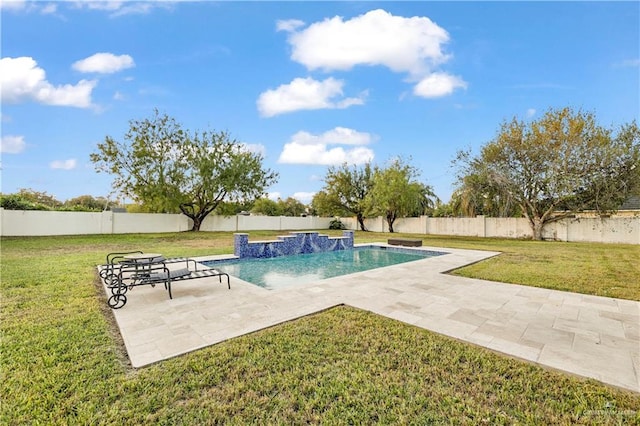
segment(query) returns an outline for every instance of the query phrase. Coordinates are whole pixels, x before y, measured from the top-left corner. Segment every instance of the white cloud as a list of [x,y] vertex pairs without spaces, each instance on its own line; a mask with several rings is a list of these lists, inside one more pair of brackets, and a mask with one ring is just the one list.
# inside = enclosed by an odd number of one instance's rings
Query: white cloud
[[337,127],[319,135],[314,135],[304,131],[299,131],[292,137],[292,141],[305,145],[332,144],[357,145],[367,145],[373,141],[371,134],[364,132],[359,132],[353,129],[341,127]]
[[448,32],[426,17],[415,17],[407,18],[393,15],[379,8],[348,20],[338,16],[312,24],[305,29],[298,31],[293,28],[288,40],[292,47],[291,59],[304,65],[311,70],[320,69],[327,70],[348,70],[357,65],[383,65],[396,72],[407,72],[413,75],[421,75],[429,71],[432,66],[446,62],[450,57],[442,51],[442,45],[448,42],[449,38]]
[[85,73],[99,73],[108,74],[113,73],[136,66],[132,57],[128,55],[121,55],[117,56],[111,53],[98,53],[86,58],[75,62],[72,66],[73,69]]
[[0,138],[0,152],[4,153],[15,154],[21,153],[26,148],[26,144],[24,140],[24,136],[17,136],[5,135]]
[[345,163],[352,164],[361,164],[371,161],[374,157],[374,152],[369,148],[362,146],[346,149],[340,146],[332,147],[328,145],[365,145],[370,143],[373,139],[370,134],[358,132],[351,129],[338,127],[319,135],[313,135],[307,132],[301,131],[293,135],[290,142],[285,144],[279,158],[278,163],[293,164],[338,165]]
[[50,3],[42,7],[41,12],[43,14],[52,14],[50,15],[56,14],[57,10],[57,5],[53,3]]
[[57,11],[57,5],[54,3],[45,3],[44,1],[10,0],[0,0],[0,9],[5,11],[22,12],[30,13],[33,12],[39,12],[45,15],[55,15]]
[[305,25],[305,22],[300,20],[295,19],[291,19],[289,20],[278,20],[276,24],[276,27],[277,31],[285,31],[290,32],[294,31],[300,27]]
[[77,167],[77,160],[75,159],[68,159],[66,160],[56,160],[50,163],[50,168],[52,169],[71,170]]
[[79,0],[74,3],[76,7],[81,8],[86,8],[96,10],[101,10],[114,11],[119,9],[123,7],[125,1],[103,0]]
[[126,98],[126,96],[120,92],[118,91],[116,91],[113,96],[113,99],[119,101],[125,100]]
[[242,143],[241,146],[247,151],[254,154],[258,154],[264,157],[266,153],[266,148],[264,145],[260,144],[252,144]]
[[122,1],[118,0],[79,0],[72,3],[77,8],[84,8],[92,10],[97,10],[109,12],[109,16],[115,17],[133,14],[145,14],[150,12],[155,8],[161,8],[170,9],[175,1],[130,1],[126,0]]
[[413,91],[415,95],[427,98],[432,98],[445,96],[451,94],[457,88],[466,88],[468,84],[460,78],[452,75],[440,72],[436,72],[427,76],[417,83]]
[[314,192],[295,192],[292,196],[292,198],[296,199],[302,203],[304,204],[308,204],[312,201],[313,197],[316,193]]
[[0,9],[7,10],[12,10],[16,11],[25,9],[27,7],[27,3],[26,0],[4,0],[0,1]]
[[319,81],[309,78],[296,78],[291,83],[282,85],[276,89],[268,90],[260,95],[257,101],[258,110],[262,116],[271,117],[279,114],[301,110],[330,109],[343,109],[353,105],[363,105],[366,92],[355,98],[342,98],[344,81],[329,78]]
[[281,193],[276,191],[277,192],[269,192],[267,195],[268,198],[274,201],[276,201],[281,198],[282,194]]
[[371,161],[374,156],[372,149],[360,147],[349,150],[339,147],[329,149],[324,145],[304,145],[294,142],[292,142],[285,145],[278,161],[279,163],[292,164],[338,165],[343,163],[354,164],[362,164]]
[[530,108],[528,110],[527,108],[526,115],[528,117],[533,117],[536,113],[536,109]]
[[46,80],[46,73],[42,68],[38,67],[36,61],[30,57],[24,57],[12,58],[8,57],[0,59],[0,86],[2,101],[10,103],[18,103],[29,100],[33,100],[42,104],[62,106],[70,106],[83,108],[91,107],[91,94],[98,81],[92,80],[81,80],[75,85],[68,84],[55,86]]
[[337,16],[314,23],[304,28],[304,22],[295,20],[278,21],[277,29],[289,32],[288,41],[292,48],[291,59],[306,66],[310,70],[332,71],[337,70],[347,71],[358,65],[369,66],[384,66],[395,72],[408,73],[407,81],[418,82],[413,91],[414,95],[430,98],[448,95],[458,88],[464,88],[468,85],[463,79],[438,70],[439,66],[447,62],[452,56],[442,49],[449,40],[448,32],[425,16],[402,17],[393,15],[380,8],[347,20]]
[[[173,4],[183,0],[159,0],[155,1],[149,0],[144,1],[118,0],[78,0],[74,1],[70,0],[65,2],[80,10],[81,8],[108,12],[110,17],[115,17],[133,14],[146,14],[157,8],[171,9]],[[0,9],[5,10],[27,12],[39,11],[43,14],[56,14],[58,10],[55,2],[46,3],[45,1],[37,0],[2,0],[0,3]]]

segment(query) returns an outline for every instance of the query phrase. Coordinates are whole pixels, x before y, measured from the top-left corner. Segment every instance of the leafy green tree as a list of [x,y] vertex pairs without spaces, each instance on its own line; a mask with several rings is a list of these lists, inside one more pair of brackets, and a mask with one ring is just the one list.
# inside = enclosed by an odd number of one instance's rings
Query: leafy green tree
[[320,190],[314,194],[311,203],[311,210],[314,215],[330,217],[335,215],[335,210],[333,205],[329,203],[327,194],[324,190]]
[[243,201],[237,201],[233,202],[223,202],[218,205],[214,212],[216,215],[227,216],[231,216],[250,211],[253,206],[253,201],[249,202]]
[[298,200],[292,197],[288,197],[287,199],[283,200],[278,199],[278,203],[282,211],[282,216],[294,216],[292,217],[300,216],[305,213],[307,209],[305,205]]
[[415,186],[415,201],[413,209],[409,210],[406,216],[409,217],[416,217],[432,213],[437,204],[440,200],[435,194],[431,186],[418,182],[414,182],[411,184]]
[[[459,185],[452,195],[451,202],[451,206],[455,216],[472,217],[479,215],[485,215],[491,217],[520,217],[522,215],[517,205],[510,194],[504,194],[490,182],[487,176],[473,172],[460,178]],[[469,151],[459,153],[459,160],[463,156],[469,156]]]
[[328,170],[324,180],[325,184],[324,188],[315,195],[312,201],[312,208],[321,215],[334,216],[355,215],[362,231],[367,231],[364,222],[366,208],[365,204],[365,200],[372,187],[372,166],[368,163],[361,167],[355,166],[350,167],[346,163],[338,167],[330,167]]
[[437,200],[435,206],[432,210],[431,213],[433,217],[454,217],[455,215],[451,202],[447,203],[443,203],[439,200]]
[[263,197],[255,200],[253,207],[251,211],[252,213],[264,215],[269,216],[282,216],[283,214],[282,206],[277,202],[269,198]]
[[482,148],[479,156],[459,155],[458,162],[460,182],[474,175],[481,177],[492,192],[506,200],[514,203],[529,221],[534,239],[541,240],[544,226],[581,210],[593,209],[602,213],[615,211],[630,194],[637,192],[640,185],[640,130],[635,122],[621,126],[617,132],[597,125],[595,114],[564,108],[548,111],[538,120],[527,123],[514,119],[503,123],[496,137]]
[[433,208],[437,199],[431,187],[416,180],[419,176],[418,169],[400,159],[392,161],[389,167],[384,169],[376,168],[373,173],[372,186],[365,200],[366,212],[372,215],[381,215],[385,217],[388,225],[389,232],[394,232],[393,225],[398,217],[418,216]]
[[23,198],[36,204],[40,204],[48,207],[52,209],[55,209],[62,206],[62,202],[55,198],[55,196],[49,194],[45,191],[37,191],[30,189],[20,189],[18,194]]
[[95,198],[90,195],[83,195],[67,200],[61,208],[65,210],[82,211],[102,211],[114,203],[109,202],[105,197],[99,197]]
[[149,208],[142,204],[136,203],[132,203],[125,206],[127,213],[154,213]]
[[56,199],[55,197],[44,192],[35,191],[31,189],[20,189],[18,193],[1,195],[1,204],[3,208],[10,210],[48,210],[71,211],[103,211],[109,202],[103,197],[94,198],[90,195],[85,195],[73,198],[63,203]]
[[62,206],[63,203],[45,191],[40,192],[29,188],[29,189],[23,188],[19,190],[18,195],[23,199],[36,205],[40,205],[44,206],[49,209],[56,209]]
[[54,210],[59,208],[64,204],[53,196],[45,192],[41,192],[30,189],[21,188],[16,194],[1,194],[0,206],[8,210]]
[[248,201],[263,195],[267,187],[277,180],[278,174],[262,167],[262,155],[247,151],[242,144],[232,138],[225,132],[213,132],[191,133],[185,130],[172,118],[155,110],[154,116],[149,119],[130,121],[130,127],[124,137],[124,142],[119,142],[108,135],[103,143],[98,144],[98,151],[90,155],[98,172],[105,172],[114,175],[113,188],[153,212],[181,212],[193,220],[193,231],[199,230],[202,222],[222,202]]
[[41,204],[38,204],[24,198],[18,194],[2,194],[0,197],[0,207],[1,207],[7,210],[50,210],[50,208]]

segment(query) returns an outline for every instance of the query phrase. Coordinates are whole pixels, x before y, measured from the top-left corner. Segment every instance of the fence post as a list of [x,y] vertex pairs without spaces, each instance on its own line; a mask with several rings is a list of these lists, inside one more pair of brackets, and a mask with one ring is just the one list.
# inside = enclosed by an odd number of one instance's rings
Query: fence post
[[100,234],[114,234],[114,223],[113,211],[108,210],[102,212],[101,216],[100,227]]
[[[481,237],[486,237],[486,223],[485,216],[483,215],[477,215],[475,219],[476,219],[476,223],[475,226],[479,233]],[[481,221],[480,223],[478,222]]]

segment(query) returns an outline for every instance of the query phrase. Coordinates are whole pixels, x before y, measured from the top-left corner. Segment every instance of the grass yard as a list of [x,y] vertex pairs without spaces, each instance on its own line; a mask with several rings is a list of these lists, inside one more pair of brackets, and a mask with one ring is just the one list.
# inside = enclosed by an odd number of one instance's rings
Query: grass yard
[[[634,245],[558,242],[443,236],[425,235],[422,244],[429,246],[498,251],[503,253],[499,256],[464,268],[454,272],[455,275],[509,283],[514,283],[551,289],[640,301],[640,246]],[[357,242],[386,241],[390,234],[378,233],[358,233]],[[415,237],[411,234],[397,234],[398,236]]]
[[[171,256],[193,256],[233,252],[232,233],[183,233],[175,234],[2,238],[0,396],[0,424],[248,424],[299,424],[303,423],[356,424],[515,424],[640,424],[640,395],[548,370],[383,317],[342,306],[137,370],[130,368],[94,267],[110,252],[141,248]],[[582,244],[423,236],[424,245],[501,251],[505,254],[455,272],[459,275],[594,294],[640,300],[640,246]],[[356,233],[356,242],[385,241],[389,234]],[[251,232],[250,239],[262,239],[283,233]]]

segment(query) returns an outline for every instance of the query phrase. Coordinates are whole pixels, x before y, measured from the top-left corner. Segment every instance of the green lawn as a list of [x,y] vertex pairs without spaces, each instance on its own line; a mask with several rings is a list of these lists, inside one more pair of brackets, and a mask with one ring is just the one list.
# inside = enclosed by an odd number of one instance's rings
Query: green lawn
[[[439,236],[423,236],[423,244],[430,246],[499,251],[501,255],[480,263],[455,271],[456,275],[560,290],[640,301],[640,245],[552,242],[541,241]],[[357,242],[376,241],[386,241],[390,234],[374,233],[360,233]],[[403,234],[408,238],[416,235]]]
[[[93,267],[109,252],[140,248],[172,256],[232,253],[232,233],[184,233],[172,234],[19,238],[2,238],[0,396],[0,424],[201,424],[205,423],[248,424],[354,423],[413,424],[445,423],[462,424],[640,424],[640,396],[535,366],[386,318],[347,307],[340,307],[137,370],[131,369]],[[424,245],[504,251],[502,256],[459,270],[457,274],[530,285],[640,300],[638,285],[640,250],[638,246],[581,244],[424,236]],[[389,234],[356,233],[356,242],[385,241]],[[281,233],[251,232],[251,239],[264,239]]]

